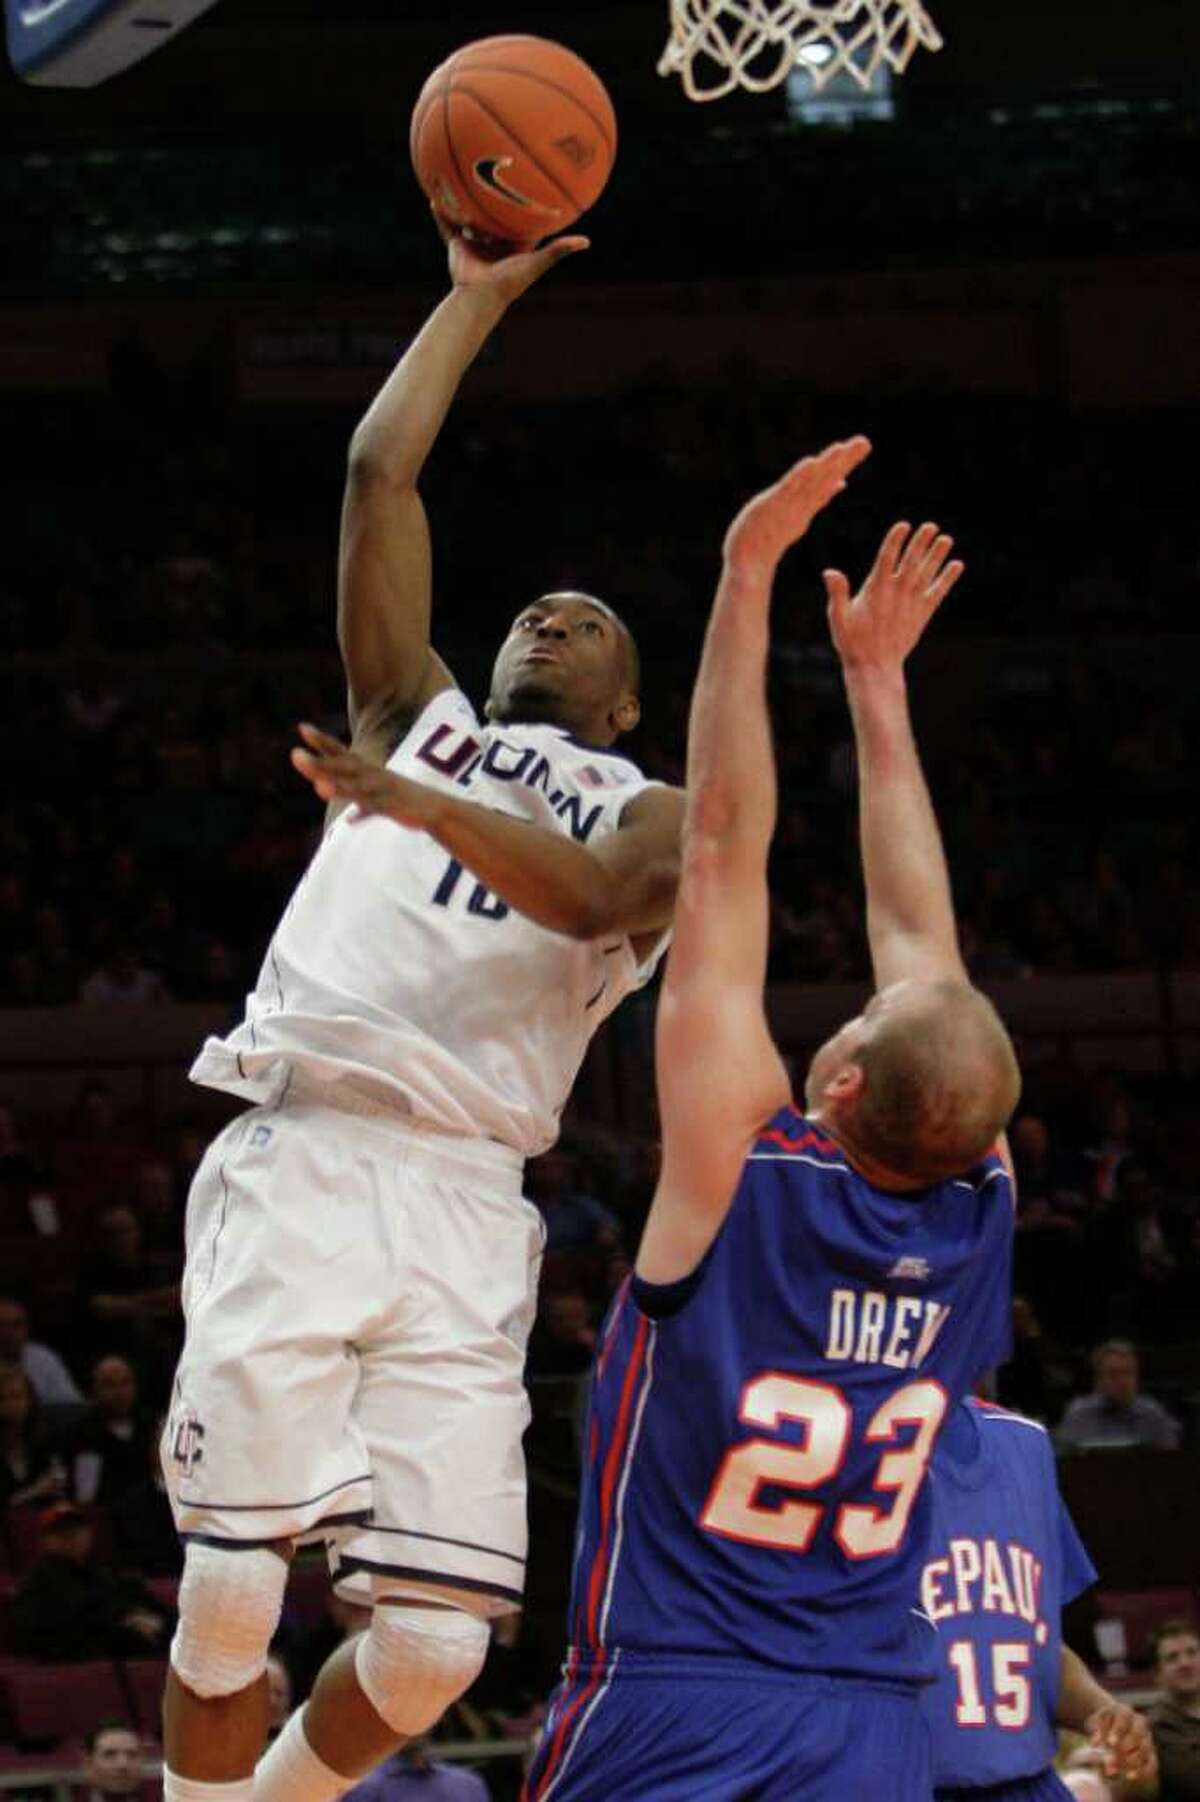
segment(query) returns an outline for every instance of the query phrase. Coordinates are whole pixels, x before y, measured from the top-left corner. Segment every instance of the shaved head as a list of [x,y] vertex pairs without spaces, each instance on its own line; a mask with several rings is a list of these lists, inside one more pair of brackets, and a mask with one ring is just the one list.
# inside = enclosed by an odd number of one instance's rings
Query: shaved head
[[927,1184],[967,1171],[989,1151],[1006,1126],[1020,1095],[1019,1071],[1009,1035],[990,1001],[964,980],[908,980],[879,991],[861,1017],[840,1031],[814,1058],[808,1085],[810,1111],[819,1114],[849,1149],[908,1182]]

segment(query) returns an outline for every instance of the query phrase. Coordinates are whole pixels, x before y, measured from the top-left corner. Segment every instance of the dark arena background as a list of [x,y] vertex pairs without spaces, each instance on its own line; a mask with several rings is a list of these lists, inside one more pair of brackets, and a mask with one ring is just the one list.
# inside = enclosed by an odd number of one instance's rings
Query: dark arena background
[[[407,163],[407,116],[427,72],[461,42],[497,30],[543,32],[592,62],[613,95],[622,134],[612,183],[585,223],[594,245],[514,308],[465,384],[422,482],[435,545],[435,639],[469,693],[485,692],[491,651],[517,607],[546,588],[583,586],[621,609],[643,648],[645,718],[631,753],[657,777],[680,779],[686,709],[725,524],[745,497],[808,448],[864,430],[876,455],[778,583],[772,677],[782,796],[773,872],[772,1020],[795,1069],[867,992],[849,730],[818,577],[825,562],[860,572],[890,519],[936,517],[955,534],[969,571],[913,666],[916,718],[948,844],[967,960],[1017,1036],[1026,1086],[1011,1137],[1020,1181],[1013,1361],[997,1374],[998,1397],[1059,1433],[1061,1486],[1102,1580],[1068,1615],[1068,1639],[1111,1684],[1150,1702],[1149,1630],[1200,1605],[1200,829],[1197,824],[1200,348],[1200,10],[1179,0],[941,0],[946,46],[869,95],[778,90],[696,106],[654,71],[668,23],[656,0],[517,1],[502,15],[472,0],[225,0],[142,63],[94,90],[41,88],[0,76],[0,418],[7,450],[0,533],[3,779],[0,795],[0,1797],[144,1793],[74,1788],[87,1738],[106,1720],[143,1736],[150,1796],[178,1560],[152,1450],[178,1347],[183,1201],[204,1144],[230,1111],[184,1076],[202,1036],[232,1021],[319,830],[318,806],[287,760],[298,718],[346,729],[333,623],[339,495],[353,423],[446,284],[445,257]],[[498,1633],[483,1679],[439,1726],[437,1757],[472,1764],[495,1799],[511,1798],[561,1649],[584,1377],[602,1314],[636,1247],[657,1160],[650,994],[627,1004],[594,1045],[556,1150],[528,1171],[550,1238],[530,1356],[531,1567],[527,1609]],[[143,1624],[130,1641],[29,1597],[49,1508],[64,1501],[87,1512],[93,1567]],[[1063,1417],[1097,1379],[1096,1348],[1113,1338],[1137,1349],[1139,1389],[1167,1410],[1167,1442],[1084,1452]],[[322,1561],[306,1553],[292,1576],[274,1680],[298,1698],[349,1622],[330,1606]]]

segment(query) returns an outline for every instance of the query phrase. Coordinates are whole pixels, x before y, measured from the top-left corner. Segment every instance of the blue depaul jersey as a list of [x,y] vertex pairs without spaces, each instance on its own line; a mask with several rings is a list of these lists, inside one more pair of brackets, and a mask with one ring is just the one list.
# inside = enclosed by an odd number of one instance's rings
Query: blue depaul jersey
[[848,1166],[839,1146],[787,1108],[753,1146],[723,1228],[694,1277],[662,1290],[633,1279],[615,1298],[602,1335],[592,1382],[569,1626],[572,1673],[590,1664],[600,1682],[605,1671],[732,1658],[782,1670],[854,1674],[912,1683],[931,1676],[936,1638],[915,1607],[928,1534],[926,1468],[944,1418],[977,1375],[1004,1355],[1008,1334],[1012,1194],[1002,1161],[992,1156],[966,1177],[906,1195],[879,1192]]
[[1040,1425],[985,1403],[969,1401],[957,1409],[934,1455],[930,1481],[935,1524],[921,1583],[921,1606],[939,1632],[938,1678],[925,1697],[932,1732],[935,1783],[943,1788],[984,1787],[1012,1782],[1044,1771],[1053,1763],[1061,1646],[1061,1608],[1097,1577],[1059,1495],[1050,1438]]

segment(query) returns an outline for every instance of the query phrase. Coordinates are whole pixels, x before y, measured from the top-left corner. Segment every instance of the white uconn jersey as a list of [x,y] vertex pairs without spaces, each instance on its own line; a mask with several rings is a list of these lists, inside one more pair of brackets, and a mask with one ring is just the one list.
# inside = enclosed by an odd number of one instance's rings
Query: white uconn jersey
[[[242,1023],[224,1040],[208,1039],[191,1071],[192,1080],[263,1102],[279,1098],[295,1072],[307,1086],[344,1085],[432,1130],[497,1140],[530,1157],[547,1148],[557,1136],[558,1120],[593,1032],[624,996],[650,978],[666,939],[640,967],[629,940],[617,934],[587,943],[547,930],[506,906],[427,835],[379,818],[356,822],[343,812],[327,832],[274,934]],[[387,761],[391,770],[592,845],[618,827],[622,810],[648,783],[636,766],[618,754],[581,745],[557,726],[481,724],[463,693],[448,688],[433,699]]]

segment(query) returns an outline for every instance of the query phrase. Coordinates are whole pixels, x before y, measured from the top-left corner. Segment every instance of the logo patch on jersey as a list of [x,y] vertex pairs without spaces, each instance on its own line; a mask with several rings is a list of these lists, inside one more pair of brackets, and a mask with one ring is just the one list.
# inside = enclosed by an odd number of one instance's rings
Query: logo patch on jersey
[[205,1437],[205,1428],[196,1416],[189,1412],[177,1422],[172,1441],[172,1459],[179,1467],[185,1477],[190,1477],[195,1469],[203,1460],[202,1444]]
[[251,1134],[250,1143],[258,1147],[264,1146],[271,1141],[273,1134],[272,1129],[268,1126],[260,1124],[255,1126]]
[[591,763],[575,767],[572,773],[577,781],[583,786],[594,788],[612,788],[625,786],[632,778],[623,771],[601,769]]
[[931,1274],[930,1265],[926,1259],[916,1256],[901,1256],[888,1273],[889,1280],[927,1281]]

